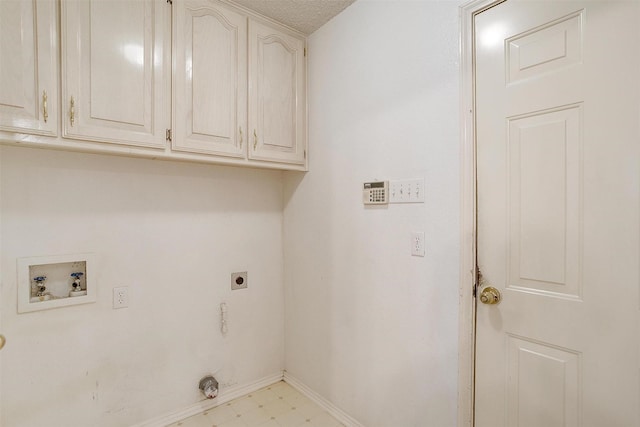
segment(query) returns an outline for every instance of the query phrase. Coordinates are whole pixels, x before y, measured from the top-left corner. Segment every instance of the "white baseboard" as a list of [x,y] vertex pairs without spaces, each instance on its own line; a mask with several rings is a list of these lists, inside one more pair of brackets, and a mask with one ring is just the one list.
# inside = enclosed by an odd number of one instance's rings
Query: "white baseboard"
[[257,381],[245,384],[233,386],[222,390],[217,398],[213,399],[205,399],[187,407],[135,425],[131,427],[165,427],[171,424],[228,402],[232,400],[273,384],[279,381],[283,380],[283,373],[281,372],[263,378]]
[[365,426],[349,415],[337,407],[332,403],[317,393],[286,371],[284,371],[284,381],[286,382],[303,394],[347,427],[363,427]]

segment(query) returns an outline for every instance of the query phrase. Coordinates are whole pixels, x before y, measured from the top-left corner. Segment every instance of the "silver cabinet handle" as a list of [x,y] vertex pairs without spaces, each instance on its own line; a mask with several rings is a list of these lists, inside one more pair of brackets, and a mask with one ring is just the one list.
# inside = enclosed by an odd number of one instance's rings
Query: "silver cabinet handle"
[[240,149],[242,148],[243,144],[243,136],[242,127],[239,127],[239,132],[240,142],[239,140]]
[[255,129],[254,130],[254,142],[253,149],[256,150],[258,141],[257,133]]

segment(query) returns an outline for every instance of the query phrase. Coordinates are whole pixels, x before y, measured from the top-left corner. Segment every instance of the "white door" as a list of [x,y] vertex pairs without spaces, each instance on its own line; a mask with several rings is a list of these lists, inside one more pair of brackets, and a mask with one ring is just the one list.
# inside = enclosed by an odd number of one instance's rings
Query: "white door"
[[477,129],[478,266],[482,274],[481,287],[493,286],[503,295],[500,304],[477,304],[476,399],[476,427],[632,427],[640,424],[639,332],[640,162],[639,118],[640,83],[640,1],[527,1],[509,0],[478,15],[475,20]]
[[57,75],[57,24],[56,3],[52,0],[39,0],[35,1],[0,1],[0,130],[11,132],[56,136],[58,128],[57,106],[58,102]]
[[305,44],[304,40],[283,33],[260,23],[250,20],[249,27],[249,128],[251,132],[249,157],[253,159],[274,161],[286,163],[304,164],[306,157],[306,101],[305,97],[306,77],[304,52]]
[[247,123],[247,18],[208,0],[187,0],[174,3],[174,53],[175,70],[174,127],[172,149],[179,151],[196,152],[246,158]]
[[61,2],[63,93],[62,103],[64,137],[71,138],[161,148],[166,145],[165,130],[169,128],[169,110],[170,96],[167,85],[170,71],[166,65],[168,56],[169,26],[165,19],[170,14],[170,5],[164,1],[156,0],[123,1],[117,0],[66,0]]

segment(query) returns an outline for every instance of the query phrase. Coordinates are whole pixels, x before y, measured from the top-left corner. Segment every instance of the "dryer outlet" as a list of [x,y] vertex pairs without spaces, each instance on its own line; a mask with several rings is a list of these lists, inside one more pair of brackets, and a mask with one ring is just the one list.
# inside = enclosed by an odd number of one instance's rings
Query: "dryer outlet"
[[246,272],[240,272],[232,273],[231,276],[231,290],[246,289],[248,286],[248,272],[244,271]]

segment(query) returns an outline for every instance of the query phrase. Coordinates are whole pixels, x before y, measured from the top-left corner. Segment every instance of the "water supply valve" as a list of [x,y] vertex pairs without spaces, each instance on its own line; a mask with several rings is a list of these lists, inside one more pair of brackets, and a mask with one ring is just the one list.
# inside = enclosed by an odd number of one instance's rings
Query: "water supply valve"
[[41,297],[39,296],[43,296],[46,290],[46,285],[45,287],[44,283],[47,278],[46,276],[37,276],[32,279],[36,282],[37,290],[36,296]]
[[69,274],[73,279],[72,288],[69,292],[69,297],[83,296],[87,295],[87,291],[82,289],[81,277],[85,274],[82,272],[76,272]]
[[81,287],[81,277],[85,274],[81,272],[75,272],[70,274],[70,276],[74,278],[72,285],[74,291],[78,291],[82,290]]
[[218,381],[212,376],[206,376],[200,380],[199,384],[199,388],[204,395],[209,399],[213,399],[217,397],[218,393]]

